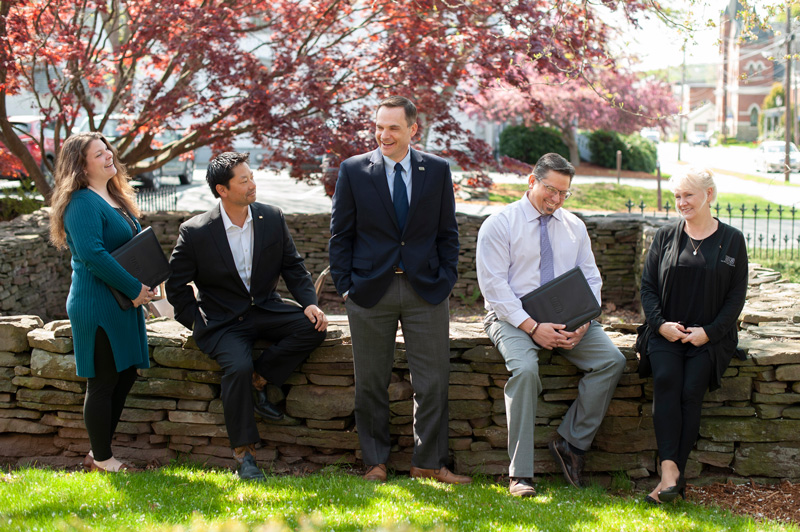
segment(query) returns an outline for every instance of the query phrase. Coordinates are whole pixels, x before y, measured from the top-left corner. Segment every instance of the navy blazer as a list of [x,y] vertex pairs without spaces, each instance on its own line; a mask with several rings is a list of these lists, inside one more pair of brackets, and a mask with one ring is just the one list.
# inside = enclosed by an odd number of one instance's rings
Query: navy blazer
[[331,218],[330,259],[331,275],[339,294],[349,291],[348,296],[361,306],[371,308],[382,298],[395,275],[394,270],[401,260],[410,283],[418,294],[429,303],[438,304],[448,297],[456,281],[459,246],[452,179],[448,161],[436,156],[411,149],[411,197],[409,214],[404,231],[400,232],[388,185],[382,153],[378,150],[353,157],[341,164],[333,200]]
[[[200,348],[208,354],[212,351],[227,328],[235,324],[253,306],[272,312],[298,311],[298,307],[284,303],[276,289],[280,275],[295,299],[303,308],[318,302],[310,274],[306,269],[302,258],[297,251],[281,210],[273,206],[253,202],[251,206],[254,240],[250,293],[239,276],[225,231],[219,205],[204,213],[192,218],[181,225],[178,241],[170,259],[172,274],[166,284],[166,295],[175,310],[175,319],[188,328],[194,329],[194,338]],[[192,280],[199,291],[197,297],[189,284]]]

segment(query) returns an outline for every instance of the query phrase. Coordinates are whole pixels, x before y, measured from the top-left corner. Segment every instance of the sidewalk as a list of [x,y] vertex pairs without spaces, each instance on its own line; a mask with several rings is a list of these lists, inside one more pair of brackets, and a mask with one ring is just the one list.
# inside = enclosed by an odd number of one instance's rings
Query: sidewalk
[[[296,181],[284,172],[256,171],[257,193],[258,201],[275,205],[287,213],[313,213],[330,212],[331,200],[325,193],[322,185]],[[746,180],[721,172],[714,176],[720,192],[749,194],[760,196],[773,203],[800,208],[800,186],[784,186],[782,174],[771,174],[776,177],[773,184],[767,184]],[[196,211],[206,211],[219,201],[213,197],[205,181],[205,171],[196,170],[193,184],[179,189],[177,210]],[[487,215],[500,211],[505,205],[486,205],[479,202],[464,202],[456,201],[456,210],[460,213],[475,215]],[[573,184],[602,183],[617,183],[615,176],[582,176],[578,167],[578,173],[573,180]],[[657,179],[631,178],[622,177],[619,182],[625,185],[657,189]],[[490,173],[495,183],[526,183],[526,177],[508,173]],[[675,174],[685,170],[687,165],[676,162],[663,162],[662,171],[667,174]],[[672,198],[665,179],[661,182],[664,200]],[[792,174],[792,182],[800,182],[800,175]],[[454,176],[457,180],[461,172],[455,172]]]

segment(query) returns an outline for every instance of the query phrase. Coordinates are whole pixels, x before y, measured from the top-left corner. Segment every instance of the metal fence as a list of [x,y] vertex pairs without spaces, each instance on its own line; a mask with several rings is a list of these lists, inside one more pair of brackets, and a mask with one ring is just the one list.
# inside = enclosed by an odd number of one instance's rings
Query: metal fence
[[159,189],[155,190],[151,189],[139,189],[136,196],[139,207],[143,212],[172,211],[177,210],[177,186],[171,185],[162,185]]
[[[748,251],[751,258],[773,257],[782,254],[793,260],[796,252],[800,258],[800,208],[780,206],[774,207],[769,203],[763,208],[756,204],[749,206],[743,204],[738,206],[717,204],[711,206],[714,215],[721,220],[741,230],[747,242]],[[669,218],[671,210],[675,216],[675,207],[666,200],[661,211],[653,211],[653,217]],[[629,199],[625,204],[630,214],[638,209],[644,218],[647,206],[643,201],[638,204]]]

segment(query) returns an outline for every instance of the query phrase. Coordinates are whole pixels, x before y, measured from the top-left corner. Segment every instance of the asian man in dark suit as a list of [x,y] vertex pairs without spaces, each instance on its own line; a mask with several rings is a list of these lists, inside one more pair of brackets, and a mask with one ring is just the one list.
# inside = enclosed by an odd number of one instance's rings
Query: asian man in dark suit
[[456,279],[459,245],[452,180],[449,166],[445,159],[410,149],[410,141],[417,131],[417,109],[409,99],[394,96],[382,101],[377,109],[375,136],[379,146],[375,151],[347,159],[341,166],[332,205],[330,252],[331,274],[338,292],[344,297],[351,331],[356,382],[355,417],[367,480],[385,481],[390,450],[388,386],[391,378],[398,322],[402,328],[414,393],[414,449],[410,473],[412,477],[431,478],[447,483],[470,483],[469,477],[454,474],[445,466],[448,458],[449,296]]
[[[284,415],[267,400],[264,391],[253,388],[253,383],[265,379],[278,387],[326,337],[327,318],[317,305],[317,298],[311,278],[296,248],[280,208],[255,202],[256,188],[247,153],[226,152],[210,161],[206,178],[214,196],[220,198],[220,205],[181,224],[178,241],[170,259],[172,274],[166,285],[167,298],[174,308],[176,320],[194,331],[194,338],[200,349],[218,362],[222,369],[221,394],[227,431],[237,462],[240,479],[261,481],[265,478],[255,461],[255,445],[261,442],[253,412],[268,419],[278,420]],[[276,289],[279,277],[283,277],[287,287],[300,306],[290,304],[282,300]],[[274,342],[253,361],[253,343],[258,338]]]

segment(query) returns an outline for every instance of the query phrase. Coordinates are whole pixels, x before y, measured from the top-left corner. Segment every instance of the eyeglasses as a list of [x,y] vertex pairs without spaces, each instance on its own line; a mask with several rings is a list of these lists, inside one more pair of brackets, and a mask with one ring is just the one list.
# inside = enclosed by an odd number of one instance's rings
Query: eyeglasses
[[536,180],[540,182],[545,188],[548,194],[553,195],[558,194],[561,198],[565,200],[572,196],[572,192],[569,190],[563,191],[556,188],[547,184],[543,183],[542,179],[536,177]]

